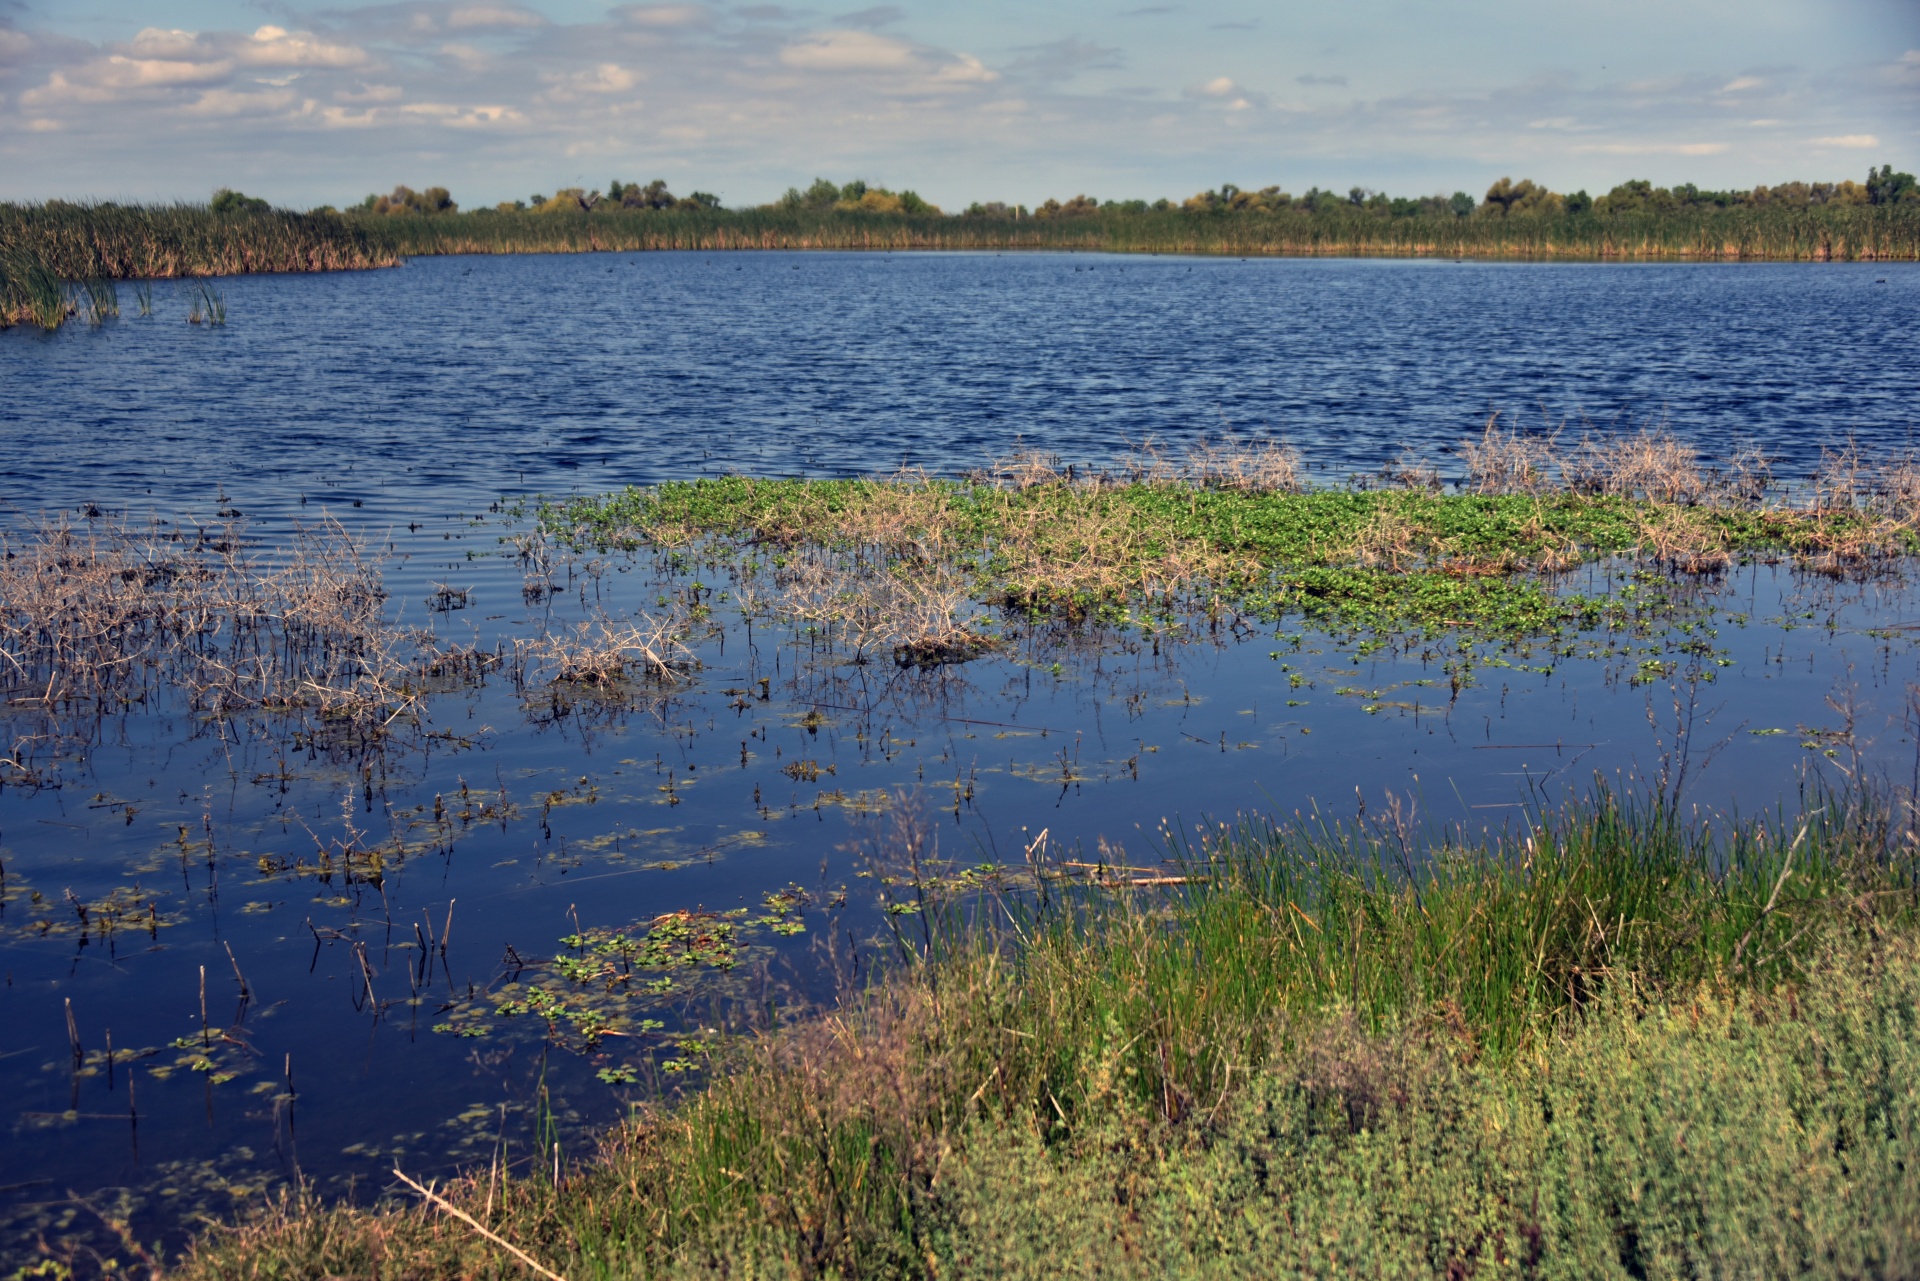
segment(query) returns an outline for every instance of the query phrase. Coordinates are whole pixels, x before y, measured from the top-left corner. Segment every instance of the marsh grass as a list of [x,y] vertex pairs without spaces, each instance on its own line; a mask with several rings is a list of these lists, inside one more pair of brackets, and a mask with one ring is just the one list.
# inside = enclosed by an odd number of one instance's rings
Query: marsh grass
[[1251,255],[1347,255],[1835,260],[1920,258],[1920,220],[1909,207],[1837,208],[1802,210],[1755,208],[1603,217],[1590,214],[1496,219],[1441,217],[1381,218],[1362,210],[1280,211],[1262,215],[1197,213],[1175,210],[1044,220],[1015,220],[775,210],[602,210],[574,213],[480,213],[352,219],[356,225],[401,255],[472,253],[757,249],[950,250],[1014,249]]
[[189,309],[187,320],[189,324],[196,325],[205,324],[210,327],[224,326],[226,322],[226,305],[224,292],[214,288],[202,279],[191,283],[188,291]]
[[57,280],[144,280],[270,272],[310,272],[394,265],[399,260],[394,251],[351,220],[328,214],[299,214],[282,211],[249,211],[215,214],[203,205],[146,206],[52,201],[40,205],[0,203],[0,250],[32,258]]
[[1847,577],[1889,572],[1920,545],[1920,463],[1904,456],[1867,462],[1854,448],[1832,451],[1818,478],[1796,491],[1776,487],[1767,459],[1747,448],[1712,466],[1670,431],[1655,426],[1626,436],[1529,432],[1496,418],[1462,447],[1461,493],[1443,494],[1437,468],[1407,456],[1343,489],[1310,489],[1297,450],[1267,440],[1206,440],[1180,454],[1148,445],[1109,468],[1079,467],[1028,449],[952,480],[915,472],[868,480],[774,481],[731,476],[545,505],[540,528],[573,549],[651,546],[720,560],[787,603],[789,617],[837,630],[859,655],[876,644],[958,653],[995,633],[994,609],[1013,619],[1097,617],[1138,622],[1236,610],[1267,619],[1291,613],[1344,626],[1548,633],[1625,618],[1625,601],[1569,594],[1553,580],[1579,565],[1620,557],[1683,582],[1720,573],[1741,557],[1788,558],[1809,569]]
[[[1497,835],[1419,831],[1399,810],[1349,823],[1250,820],[1169,837],[1170,876],[1083,879],[1031,849],[1022,891],[950,896],[931,846],[884,837],[875,858],[913,902],[890,974],[833,1010],[734,1041],[702,1091],[645,1108],[570,1174],[477,1172],[443,1193],[492,1232],[564,1275],[906,1276],[1189,1274],[1370,1275],[1889,1274],[1917,1256],[1914,1148],[1920,1113],[1902,1082],[1920,1061],[1920,974],[1911,842],[1902,816],[1866,798],[1824,795],[1803,812],[1724,825],[1605,792]],[[432,1209],[348,1209],[294,1199],[203,1239],[179,1271],[187,1277],[508,1275],[514,1265],[488,1240]]]
[[498,213],[380,216],[259,210],[214,211],[203,205],[144,206],[56,201],[39,204],[0,203],[0,258],[7,276],[0,291],[0,326],[26,319],[44,325],[51,312],[12,280],[28,262],[57,282],[344,270],[388,266],[421,255],[676,250],[1052,250],[1236,255],[1359,255],[1627,259],[1911,260],[1920,257],[1920,213],[1912,206],[1696,210],[1663,214],[1381,218],[1362,210],[1278,211],[1262,215],[1154,211],[1047,220],[885,215],[766,209]]
[[416,710],[433,681],[486,666],[491,657],[439,643],[431,634],[399,625],[385,616],[380,557],[331,519],[297,529],[285,551],[270,559],[250,544],[244,525],[232,520],[202,527],[136,526],[102,516],[79,521],[60,516],[17,534],[0,534],[0,688],[11,700],[52,710],[109,712],[180,690],[195,709],[217,718],[257,709],[302,710],[344,731],[375,734]]
[[0,240],[0,328],[19,323],[30,323],[49,331],[57,329],[70,313],[70,303],[59,276],[39,257]]

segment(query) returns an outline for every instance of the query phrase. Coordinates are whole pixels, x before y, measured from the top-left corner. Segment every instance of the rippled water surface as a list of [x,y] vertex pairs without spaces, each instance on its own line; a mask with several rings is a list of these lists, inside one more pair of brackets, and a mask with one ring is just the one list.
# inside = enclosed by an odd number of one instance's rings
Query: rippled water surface
[[1634,424],[1660,416],[1701,441],[1755,440],[1799,470],[1848,433],[1876,446],[1908,445],[1920,420],[1914,329],[1920,320],[1920,271],[1907,264],[1624,265],[1142,258],[1083,255],[735,254],[429,258],[392,271],[227,281],[231,325],[218,331],[187,327],[184,291],[159,284],[153,317],[42,337],[19,330],[0,337],[5,497],[23,505],[144,496],[199,503],[220,483],[273,503],[292,493],[357,498],[409,511],[427,496],[644,482],[729,468],[767,475],[967,466],[1022,439],[1086,461],[1112,455],[1130,442],[1231,429],[1284,434],[1326,475],[1376,467],[1405,447],[1450,447],[1497,409],[1528,422]]
[[[58,748],[35,746],[50,722],[25,702],[0,712],[0,745],[35,766],[0,791],[0,1267],[121,1217],[144,1239],[177,1244],[197,1213],[230,1213],[299,1178],[332,1195],[377,1195],[394,1164],[432,1176],[503,1155],[516,1166],[589,1151],[592,1126],[698,1073],[704,1029],[774,1004],[824,999],[886,948],[867,855],[899,821],[919,821],[957,866],[1111,847],[1147,863],[1167,852],[1164,830],[1251,808],[1350,817],[1398,793],[1432,821],[1500,825],[1601,775],[1652,782],[1686,764],[1690,802],[1744,812],[1789,803],[1806,779],[1914,770],[1909,704],[1920,603],[1903,582],[1833,583],[1758,563],[1695,587],[1682,622],[1463,654],[1457,635],[1391,642],[1226,617],[1171,634],[1013,626],[1000,653],[931,672],[824,650],[802,630],[743,623],[724,568],[642,554],[575,557],[534,597],[507,540],[527,530],[501,501],[720,472],[844,474],[913,465],[956,472],[1024,442],[1098,464],[1139,443],[1234,430],[1286,436],[1324,479],[1373,470],[1408,446],[1441,461],[1494,410],[1534,426],[1665,422],[1709,451],[1759,442],[1791,478],[1850,435],[1874,453],[1907,448],[1920,410],[1920,271],[1895,265],[1624,266],[960,255],[658,255],[422,260],[395,272],[229,280],[225,329],[188,327],[184,291],[156,285],[155,314],[56,334],[0,333],[0,524],[86,507],[188,530],[233,510],[263,553],[285,546],[293,520],[337,515],[379,552],[392,615],[494,653],[590,614],[708,603],[695,674],[637,699],[561,696],[501,672],[429,699],[421,727],[374,754],[330,750],[283,717],[208,718],[164,697],[63,726]],[[734,923],[737,965],[674,971],[675,985],[574,993],[610,1030],[591,1045],[578,1019],[523,1009],[578,933],[636,929],[680,910]],[[385,851],[372,875],[322,863],[346,848]],[[1577,575],[1569,590],[1606,589],[1617,565]],[[462,609],[428,609],[440,584],[468,591]]]

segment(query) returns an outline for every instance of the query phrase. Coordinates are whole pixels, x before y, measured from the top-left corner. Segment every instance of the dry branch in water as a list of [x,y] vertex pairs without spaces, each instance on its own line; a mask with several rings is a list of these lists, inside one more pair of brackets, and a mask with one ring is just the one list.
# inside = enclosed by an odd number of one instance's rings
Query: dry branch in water
[[675,619],[641,614],[626,622],[602,613],[561,634],[550,633],[520,644],[521,654],[532,660],[538,673],[546,680],[569,684],[605,686],[618,682],[637,670],[641,678],[669,682],[693,666],[694,657],[683,641],[684,624]]
[[468,674],[489,660],[474,651],[439,648],[431,632],[404,628],[385,619],[380,559],[332,519],[297,528],[286,553],[272,561],[252,549],[238,521],[184,531],[157,523],[140,527],[95,518],[79,523],[63,518],[43,522],[23,535],[0,535],[0,692],[46,706],[125,705],[171,685],[185,692],[194,708],[217,717],[262,707],[305,709],[377,730],[417,705],[425,677]]

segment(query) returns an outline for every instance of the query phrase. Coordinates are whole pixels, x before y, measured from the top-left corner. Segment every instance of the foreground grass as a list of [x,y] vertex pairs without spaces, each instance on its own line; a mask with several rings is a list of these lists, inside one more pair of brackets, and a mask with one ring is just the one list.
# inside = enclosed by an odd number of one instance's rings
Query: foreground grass
[[[1170,889],[1115,888],[1124,874],[1074,889],[1043,875],[1041,892],[908,917],[892,976],[831,1015],[744,1040],[719,1052],[709,1086],[612,1134],[600,1158],[562,1179],[474,1177],[446,1193],[490,1232],[565,1276],[1405,1275],[1434,1276],[1908,1275],[1920,1266],[1920,909],[1906,840],[1870,802],[1827,797],[1803,814],[1709,830],[1661,806],[1602,795],[1486,843],[1414,836],[1402,825],[1247,824],[1207,832],[1180,853],[1185,883]],[[468,1226],[427,1208],[363,1210],[291,1202],[203,1238],[179,1269],[191,1278],[507,1276],[523,1266]]]

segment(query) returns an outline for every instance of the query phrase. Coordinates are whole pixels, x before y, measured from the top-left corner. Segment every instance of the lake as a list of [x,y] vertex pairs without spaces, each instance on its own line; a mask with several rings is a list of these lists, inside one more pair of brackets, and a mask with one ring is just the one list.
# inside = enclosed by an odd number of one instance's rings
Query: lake
[[[1712,458],[1754,442],[1791,483],[1850,438],[1880,456],[1910,448],[1920,410],[1920,269],[1909,265],[1613,265],[969,255],[739,254],[431,259],[386,272],[225,280],[227,326],[189,327],[184,288],[157,283],[152,315],[54,333],[0,333],[0,523],[17,531],[45,513],[188,529],[237,520],[269,559],[323,512],[368,541],[397,619],[494,654],[594,615],[706,602],[694,673],[637,699],[562,696],[499,671],[427,698],[423,731],[361,753],[267,715],[213,718],[166,696],[60,721],[17,699],[0,718],[0,749],[31,767],[0,776],[0,1084],[13,1114],[0,1141],[0,1267],[28,1258],[39,1237],[101,1238],[103,1215],[176,1247],[200,1213],[230,1214],[299,1179],[328,1195],[378,1196],[396,1162],[412,1176],[589,1155],[593,1128],[701,1076],[700,1041],[863,980],[894,946],[874,884],[899,823],[928,831],[953,869],[1108,854],[1154,864],[1196,826],[1251,810],[1362,820],[1399,795],[1427,822],[1501,826],[1602,779],[1654,787],[1686,767],[1685,802],[1725,813],[1794,805],[1807,784],[1914,773],[1915,594],[1905,580],[1835,581],[1756,561],[1677,592],[1679,612],[1556,642],[1463,645],[1459,636],[1378,638],[1237,618],[1156,635],[1099,626],[1016,625],[1001,652],[936,669],[850,663],[801,628],[749,627],[720,565],[651,551],[565,555],[538,592],[512,542],[530,529],[515,501],[735,471],[766,476],[962,471],[1024,446],[1099,467],[1139,445],[1234,433],[1289,440],[1325,484],[1371,473],[1409,449],[1457,477],[1457,448],[1497,411],[1530,430],[1668,426]],[[664,920],[725,924],[725,966],[708,953],[665,986],[571,983],[565,962]],[[1572,574],[1567,591],[1617,588],[1632,569],[1605,563]],[[557,1014],[539,994],[579,989],[583,1002]]]

